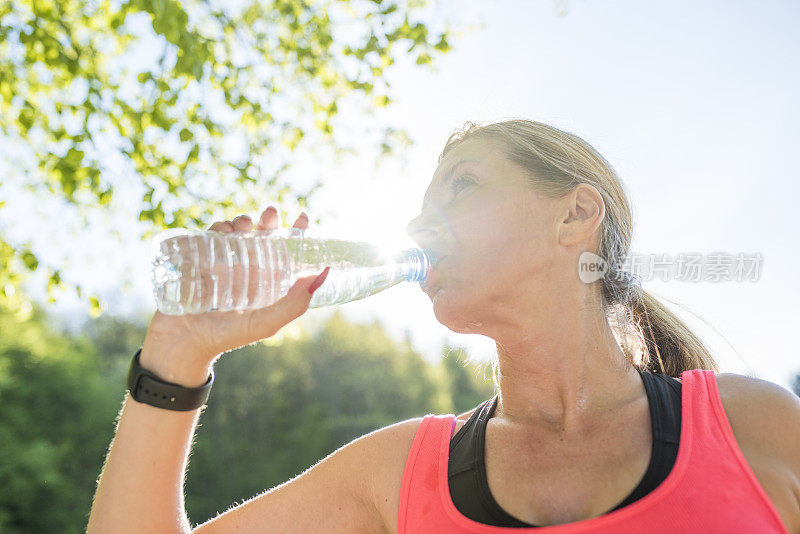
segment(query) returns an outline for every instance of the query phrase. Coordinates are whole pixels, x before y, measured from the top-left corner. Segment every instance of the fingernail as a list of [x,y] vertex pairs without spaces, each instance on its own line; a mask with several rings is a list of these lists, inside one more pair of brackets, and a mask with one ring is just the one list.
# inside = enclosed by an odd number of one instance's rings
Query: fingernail
[[314,292],[320,287],[327,277],[329,272],[330,268],[329,266],[324,269],[322,273],[316,277],[308,289],[308,292],[313,295]]

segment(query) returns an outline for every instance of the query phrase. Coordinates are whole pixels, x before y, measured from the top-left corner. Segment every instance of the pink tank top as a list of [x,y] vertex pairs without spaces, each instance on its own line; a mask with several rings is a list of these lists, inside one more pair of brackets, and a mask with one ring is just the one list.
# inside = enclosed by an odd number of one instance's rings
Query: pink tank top
[[567,524],[529,528],[501,527],[477,522],[460,513],[450,498],[448,483],[448,460],[450,440],[455,426],[455,415],[425,415],[411,446],[403,474],[399,503],[398,534],[452,534],[516,532],[524,531],[559,534],[597,533],[604,532],[640,534],[704,533],[749,534],[788,533],[780,516],[750,468],[736,442],[720,398],[714,372],[709,370],[692,370],[683,372],[681,433],[678,454],[671,472],[661,484],[648,494],[627,506],[600,516]]

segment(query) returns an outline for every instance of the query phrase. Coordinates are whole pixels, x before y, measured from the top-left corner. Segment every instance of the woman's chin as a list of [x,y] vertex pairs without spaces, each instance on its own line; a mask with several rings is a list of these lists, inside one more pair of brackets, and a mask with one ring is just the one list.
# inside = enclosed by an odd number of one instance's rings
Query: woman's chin
[[463,299],[457,299],[442,289],[439,289],[434,291],[429,295],[432,301],[434,314],[438,322],[453,331],[459,333],[477,333],[483,323],[475,320],[475,313],[476,307],[474,303],[468,302]]

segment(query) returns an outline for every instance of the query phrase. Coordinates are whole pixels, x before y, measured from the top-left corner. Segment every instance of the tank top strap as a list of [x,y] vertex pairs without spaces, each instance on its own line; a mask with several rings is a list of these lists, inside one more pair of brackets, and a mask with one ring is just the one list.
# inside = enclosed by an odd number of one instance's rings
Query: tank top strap
[[746,529],[750,520],[750,531],[777,532],[786,532],[782,519],[746,460],[736,440],[719,392],[716,374],[713,370],[695,369],[682,372],[683,388],[689,388],[688,395],[690,406],[685,412],[684,428],[688,433],[691,446],[687,447],[688,463],[684,484],[694,488],[695,493],[719,494],[720,498],[712,504],[721,514],[730,509],[748,510],[739,514],[739,528]]
[[712,370],[695,369],[682,372],[684,387],[690,388],[691,406],[686,414],[691,434],[702,438],[703,448],[693,445],[693,453],[702,454],[704,449],[713,449],[716,456],[722,450],[726,451],[735,457],[736,463],[746,464],[734,436],[731,425],[723,406],[716,378],[716,373]]
[[438,509],[434,504],[440,499],[440,486],[439,475],[443,444],[449,441],[455,427],[456,414],[439,415],[428,413],[422,420],[413,440],[406,462],[402,479],[399,502],[398,533],[409,532],[409,522],[412,517],[415,521],[420,519],[420,515],[428,514],[436,518]]

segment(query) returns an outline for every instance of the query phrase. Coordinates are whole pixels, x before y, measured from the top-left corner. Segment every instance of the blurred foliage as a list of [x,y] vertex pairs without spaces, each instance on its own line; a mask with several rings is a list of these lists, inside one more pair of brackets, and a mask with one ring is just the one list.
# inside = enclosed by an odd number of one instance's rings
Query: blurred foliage
[[[449,49],[448,30],[432,31],[431,25],[438,22],[426,7],[428,0],[190,0],[6,0],[0,3],[0,129],[5,139],[29,154],[14,154],[23,186],[38,199],[62,199],[71,210],[108,209],[121,193],[125,206],[152,232],[161,228],[206,226],[212,217],[259,210],[266,200],[279,204],[290,196],[303,208],[320,185],[319,180],[304,192],[283,178],[294,161],[293,152],[311,139],[337,151],[346,150],[355,134],[337,135],[340,108],[347,102],[366,114],[393,101],[385,75],[400,56],[424,66]],[[0,229],[0,298],[9,306],[20,306],[15,290],[25,272],[45,271],[48,291],[66,286],[58,265],[45,265],[29,247],[4,239]],[[392,126],[371,134],[376,148],[385,153],[409,140]],[[95,316],[101,308],[95,297],[89,296]],[[135,196],[120,186],[134,181]],[[80,294],[80,287],[66,283]]]
[[20,320],[18,314],[0,306],[0,532],[11,534],[38,532],[79,532],[83,529],[96,477],[114,430],[114,420],[121,398],[119,373],[112,376],[102,374],[98,365],[98,356],[92,345],[86,341],[52,333],[46,318],[35,309],[28,320]]
[[[450,350],[439,365],[430,365],[406,343],[400,345],[387,336],[379,324],[353,325],[336,313],[315,333],[285,339],[279,344],[249,346],[225,355],[216,365],[216,380],[206,409],[201,417],[187,475],[186,494],[187,512],[195,523],[203,522],[234,504],[289,480],[344,444],[378,428],[427,413],[464,413],[495,393],[493,384],[461,361],[467,356],[460,350]],[[80,336],[54,333],[48,318],[35,309],[27,320],[0,305],[0,532],[12,534],[34,532],[84,532],[91,501],[124,394],[126,372],[132,355],[144,337],[144,325],[106,316],[87,323]]]

